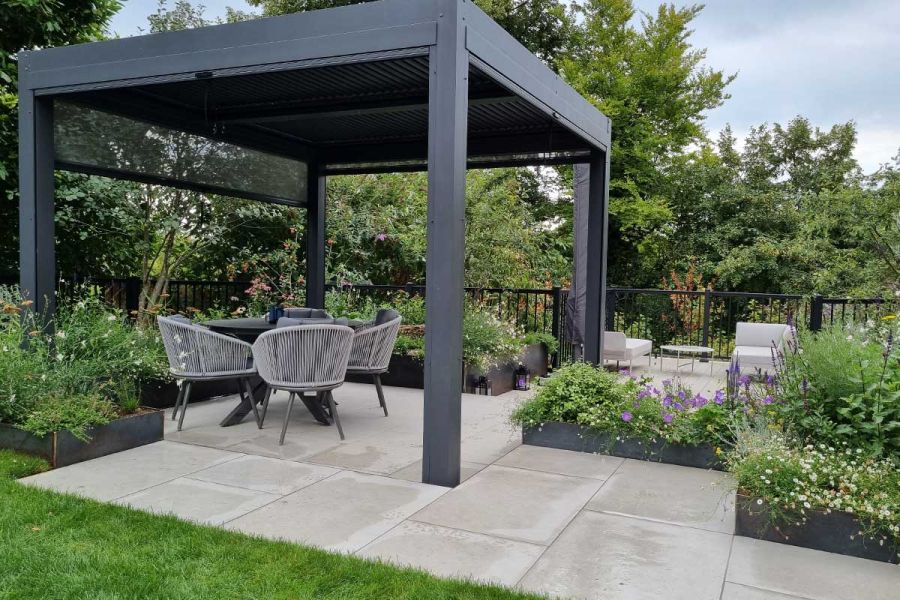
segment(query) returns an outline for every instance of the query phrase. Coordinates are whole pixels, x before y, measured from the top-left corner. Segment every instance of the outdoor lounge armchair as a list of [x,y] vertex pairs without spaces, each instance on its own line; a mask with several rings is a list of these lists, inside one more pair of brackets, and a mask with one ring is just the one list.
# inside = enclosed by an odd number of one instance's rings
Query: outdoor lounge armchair
[[633,360],[643,356],[648,355],[648,366],[652,364],[652,352],[653,344],[652,340],[636,338],[628,338],[624,333],[607,331],[604,333],[603,354],[603,360],[615,360],[618,366],[621,361],[628,361],[629,369],[632,367]]
[[738,362],[743,369],[747,367],[753,369],[758,368],[762,370],[774,369],[775,363],[773,354],[778,351],[783,351],[789,340],[791,329],[789,325],[770,323],[758,323],[738,322],[736,326],[735,346],[732,356],[732,362]]
[[316,394],[317,401],[323,398],[327,401],[330,415],[338,430],[341,440],[345,439],[334,400],[332,390],[343,385],[354,333],[350,327],[338,325],[304,325],[276,329],[263,333],[253,345],[253,354],[259,374],[267,385],[267,389],[260,420],[260,427],[264,422],[271,396],[274,390],[288,391],[290,395],[279,443],[283,444],[296,395]]
[[158,317],[157,321],[162,337],[170,367],[170,373],[177,379],[182,381],[171,418],[178,418],[178,431],[181,431],[191,391],[192,382],[237,379],[240,394],[243,400],[248,395],[258,426],[261,426],[260,416],[254,399],[250,379],[257,374],[253,361],[250,344],[229,336],[213,332],[205,327],[194,324],[184,317]]
[[374,320],[357,328],[355,332],[347,371],[355,374],[372,375],[380,404],[386,418],[388,412],[381,382],[381,374],[387,372],[393,350],[402,320],[401,316],[395,311],[391,309],[380,309]]

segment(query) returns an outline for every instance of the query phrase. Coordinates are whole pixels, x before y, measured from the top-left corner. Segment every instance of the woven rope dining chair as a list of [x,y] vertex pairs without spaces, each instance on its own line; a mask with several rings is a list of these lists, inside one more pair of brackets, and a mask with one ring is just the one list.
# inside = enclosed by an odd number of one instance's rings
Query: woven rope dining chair
[[247,402],[248,398],[259,428],[261,425],[260,415],[254,400],[250,377],[257,375],[253,362],[250,344],[229,336],[223,335],[192,323],[186,318],[158,317],[157,321],[162,337],[172,375],[182,382],[171,419],[178,417],[178,431],[181,431],[191,391],[192,382],[237,379],[241,398]]
[[355,333],[347,371],[354,374],[371,375],[374,381],[380,404],[386,418],[388,411],[381,382],[381,375],[387,372],[396,340],[402,320],[399,314],[389,309],[381,309],[373,322],[357,329]]
[[296,395],[315,393],[317,402],[323,397],[327,400],[330,414],[338,430],[341,440],[345,439],[333,395],[332,390],[343,385],[353,338],[353,330],[347,326],[335,325],[303,325],[275,329],[262,334],[253,345],[253,354],[259,374],[268,386],[261,414],[261,425],[264,421],[272,393],[276,390],[288,391],[290,395],[279,443],[283,444]]

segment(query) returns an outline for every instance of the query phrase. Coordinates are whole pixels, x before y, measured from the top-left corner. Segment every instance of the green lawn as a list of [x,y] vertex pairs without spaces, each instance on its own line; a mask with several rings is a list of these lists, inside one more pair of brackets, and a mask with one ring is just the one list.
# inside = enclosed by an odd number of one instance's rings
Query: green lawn
[[70,496],[25,487],[11,480],[47,468],[40,461],[0,450],[0,598],[33,599],[85,599],[96,600],[152,598],[259,598],[371,599],[384,598],[427,599],[435,598],[498,599],[537,598],[496,587],[439,579],[414,570],[400,569],[292,544],[274,542]]

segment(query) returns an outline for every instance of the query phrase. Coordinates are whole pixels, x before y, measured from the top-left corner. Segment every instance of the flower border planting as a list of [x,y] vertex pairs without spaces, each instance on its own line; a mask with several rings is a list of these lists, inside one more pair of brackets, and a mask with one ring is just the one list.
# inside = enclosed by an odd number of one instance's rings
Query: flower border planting
[[705,469],[724,470],[724,465],[712,445],[692,445],[668,443],[662,440],[650,441],[614,435],[576,424],[557,422],[551,422],[536,426],[523,427],[523,444],[589,453],[598,454]]
[[862,534],[866,527],[855,516],[844,512],[827,512],[823,510],[807,510],[804,523],[798,525],[787,522],[779,522],[773,517],[770,505],[760,498],[756,498],[739,491],[736,498],[736,535],[883,562],[900,564],[900,546],[890,543],[882,544]]
[[45,458],[56,468],[66,466],[159,441],[164,438],[164,412],[157,410],[146,410],[139,413],[127,415],[103,425],[87,429],[86,433],[90,437],[89,441],[82,441],[68,431],[54,432],[42,437],[8,424],[0,424],[0,448],[8,449]]

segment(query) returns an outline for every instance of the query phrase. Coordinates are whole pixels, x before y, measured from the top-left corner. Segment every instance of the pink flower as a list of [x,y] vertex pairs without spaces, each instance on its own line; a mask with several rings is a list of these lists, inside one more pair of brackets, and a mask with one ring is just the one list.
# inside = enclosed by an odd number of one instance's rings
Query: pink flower
[[629,411],[626,411],[622,413],[621,417],[624,422],[629,422],[632,420],[633,416]]

